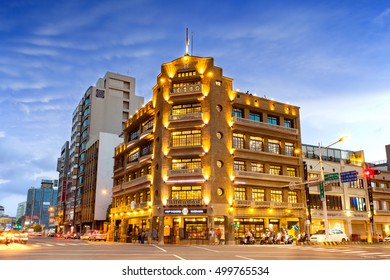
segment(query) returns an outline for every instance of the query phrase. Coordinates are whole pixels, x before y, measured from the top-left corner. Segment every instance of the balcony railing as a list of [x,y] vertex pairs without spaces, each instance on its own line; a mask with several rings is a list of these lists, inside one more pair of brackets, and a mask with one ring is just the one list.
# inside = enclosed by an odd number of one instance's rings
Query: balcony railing
[[374,210],[375,215],[389,215],[390,217],[390,210]]
[[170,93],[173,95],[176,94],[180,94],[197,93],[201,93],[202,91],[202,84],[195,84],[193,85],[188,85],[180,87],[174,87],[170,89]]
[[372,188],[373,192],[383,193],[387,193],[390,194],[390,188],[382,188],[378,187],[374,187]]
[[202,200],[201,198],[199,199],[168,199],[167,202],[167,206],[201,206],[202,204]]
[[303,180],[299,177],[295,177],[283,175],[277,175],[265,173],[256,172],[248,171],[237,170],[234,172],[235,176],[235,177],[250,178],[268,180],[291,182],[299,183]]
[[274,125],[262,122],[252,120],[238,117],[236,116],[233,117],[234,122],[261,128],[265,129],[269,129],[274,130],[285,133],[296,135],[298,135],[298,130],[293,128],[289,128],[277,125]]

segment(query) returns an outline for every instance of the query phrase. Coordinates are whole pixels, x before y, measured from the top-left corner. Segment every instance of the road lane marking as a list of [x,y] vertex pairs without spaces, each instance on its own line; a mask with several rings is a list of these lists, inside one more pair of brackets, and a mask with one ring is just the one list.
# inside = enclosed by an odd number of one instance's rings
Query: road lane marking
[[220,251],[210,249],[202,247],[196,246],[190,246],[192,247],[205,250],[212,252],[219,253]]
[[185,260],[185,259],[177,255],[172,255],[175,256],[177,258],[181,260]]
[[236,257],[248,260],[253,260],[255,259],[245,257],[243,256],[236,255]]
[[355,254],[360,253],[364,253],[368,251],[351,251],[349,252],[343,252],[341,253],[348,254],[352,254],[357,253]]
[[164,252],[168,252],[166,250],[156,245],[152,244],[152,246],[157,247],[155,248],[159,249]]
[[374,252],[370,253],[365,253],[362,255],[381,255],[384,253],[377,252]]

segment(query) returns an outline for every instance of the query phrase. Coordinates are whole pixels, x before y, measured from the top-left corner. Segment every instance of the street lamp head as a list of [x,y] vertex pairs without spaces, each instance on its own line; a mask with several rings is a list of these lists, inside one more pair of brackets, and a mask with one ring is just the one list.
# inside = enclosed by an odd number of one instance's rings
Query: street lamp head
[[347,135],[342,136],[338,141],[341,142],[348,140],[349,136]]

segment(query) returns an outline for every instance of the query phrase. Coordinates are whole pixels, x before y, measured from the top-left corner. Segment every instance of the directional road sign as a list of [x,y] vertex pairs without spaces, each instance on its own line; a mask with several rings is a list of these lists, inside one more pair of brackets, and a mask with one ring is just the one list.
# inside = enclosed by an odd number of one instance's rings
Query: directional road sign
[[357,171],[355,170],[351,171],[343,172],[340,173],[341,178],[341,182],[343,183],[348,182],[357,181]]
[[328,173],[330,174],[325,174],[324,176],[324,180],[326,181],[339,180],[339,173]]

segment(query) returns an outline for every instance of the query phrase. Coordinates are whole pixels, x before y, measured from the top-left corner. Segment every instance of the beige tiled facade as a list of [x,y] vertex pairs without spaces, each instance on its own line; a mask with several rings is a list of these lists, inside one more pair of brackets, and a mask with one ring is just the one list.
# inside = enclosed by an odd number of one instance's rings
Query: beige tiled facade
[[299,107],[259,97],[249,93],[236,92],[232,88],[233,79],[223,76],[222,69],[215,66],[213,58],[207,58],[185,55],[173,61],[163,64],[155,86],[152,100],[128,120],[124,132],[124,143],[115,148],[114,185],[110,235],[114,240],[124,242],[137,239],[140,232],[144,231],[149,240],[161,243],[208,243],[208,233],[212,228],[225,243],[231,244],[238,241],[246,231],[252,230],[257,238],[267,227],[277,231],[283,227],[291,229],[295,225],[303,227],[306,216],[302,158],[299,150],[301,143]]

